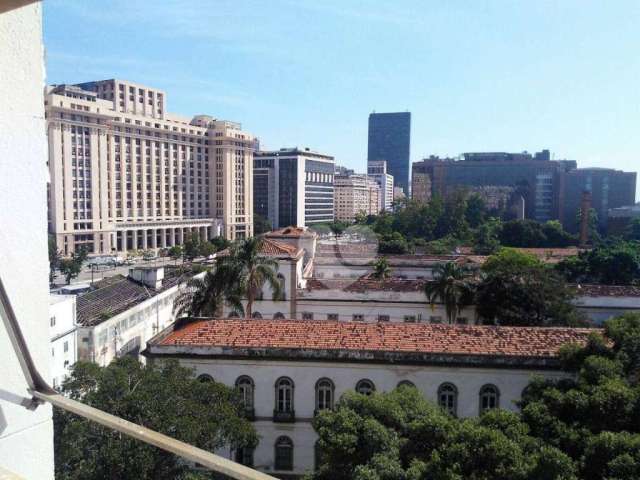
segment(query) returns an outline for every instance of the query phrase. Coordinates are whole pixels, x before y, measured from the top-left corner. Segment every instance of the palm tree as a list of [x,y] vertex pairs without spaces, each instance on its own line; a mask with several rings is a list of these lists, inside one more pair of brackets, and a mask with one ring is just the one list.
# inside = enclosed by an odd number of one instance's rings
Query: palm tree
[[181,290],[174,303],[173,310],[176,317],[188,316],[193,317],[214,317],[220,315],[225,301],[236,309],[243,311],[239,296],[233,291],[232,286],[237,283],[237,272],[233,272],[229,267],[225,266],[214,271],[207,271],[203,278],[191,278]]
[[389,277],[391,273],[391,268],[386,257],[382,256],[373,263],[373,276],[378,279],[385,279]]
[[424,291],[431,306],[433,307],[437,299],[440,299],[444,305],[449,325],[453,324],[458,314],[462,311],[464,307],[472,304],[474,295],[474,285],[469,279],[469,275],[466,270],[457,264],[452,262],[437,265],[434,270],[434,281],[426,282]]
[[277,277],[278,264],[274,259],[261,255],[260,251],[263,240],[259,237],[253,237],[234,244],[230,248],[229,255],[219,258],[218,268],[227,269],[229,282],[227,290],[236,305],[240,307],[239,311],[242,311],[241,305],[237,305],[237,300],[242,297],[246,298],[245,318],[251,318],[253,304],[260,294],[265,283],[269,284],[272,290],[274,299],[281,298],[282,292],[281,285]]

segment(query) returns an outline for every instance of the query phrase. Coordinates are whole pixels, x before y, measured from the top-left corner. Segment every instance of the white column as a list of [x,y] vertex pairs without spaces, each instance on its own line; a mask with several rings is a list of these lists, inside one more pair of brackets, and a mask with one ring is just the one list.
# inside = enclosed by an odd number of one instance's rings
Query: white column
[[133,231],[132,229],[132,247],[135,251],[136,250],[138,249],[138,232],[135,228]]
[[124,230],[120,232],[121,236],[121,250],[123,254],[126,254],[127,250],[127,232],[128,231]]
[[169,229],[170,233],[170,246],[172,246],[176,245],[176,230],[175,228],[171,228]]
[[143,250],[147,250],[148,248],[148,244],[147,239],[148,235],[148,231],[149,230],[145,229],[141,231],[142,235],[142,248]]
[[178,244],[183,245],[184,243],[184,231],[183,227],[181,227],[177,229],[178,239]]
[[160,242],[161,248],[166,248],[167,246],[167,240],[166,242],[167,233],[166,229],[162,228],[158,230],[160,231],[161,237],[161,244]]

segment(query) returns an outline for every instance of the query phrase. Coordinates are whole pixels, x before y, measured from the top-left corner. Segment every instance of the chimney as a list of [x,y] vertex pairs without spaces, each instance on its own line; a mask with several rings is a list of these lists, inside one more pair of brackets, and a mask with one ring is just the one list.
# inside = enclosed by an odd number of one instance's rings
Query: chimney
[[582,246],[586,246],[588,242],[589,238],[589,219],[591,207],[591,192],[585,190],[582,195],[581,206],[580,226],[579,245]]

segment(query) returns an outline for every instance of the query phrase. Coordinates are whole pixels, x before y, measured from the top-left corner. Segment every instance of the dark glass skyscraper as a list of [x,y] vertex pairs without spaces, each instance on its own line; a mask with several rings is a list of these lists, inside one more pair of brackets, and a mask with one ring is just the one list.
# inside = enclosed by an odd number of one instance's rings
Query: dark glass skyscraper
[[410,112],[399,112],[395,113],[373,113],[369,114],[368,135],[368,161],[378,161],[383,160],[387,162],[388,173],[394,176],[394,185],[404,189],[405,194],[409,195],[410,151],[410,136],[411,116]]

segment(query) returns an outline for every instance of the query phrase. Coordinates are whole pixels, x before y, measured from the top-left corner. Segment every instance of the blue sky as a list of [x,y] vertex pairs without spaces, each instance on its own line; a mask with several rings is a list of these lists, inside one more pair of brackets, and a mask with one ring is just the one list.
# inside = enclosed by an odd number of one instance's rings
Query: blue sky
[[535,151],[548,147],[557,158],[577,159],[580,165],[640,171],[640,2],[572,0],[418,1],[295,0],[229,1],[47,0],[44,4],[48,83],[69,83],[117,77],[167,90],[168,111],[188,115],[203,113],[241,122],[245,129],[259,136],[264,147],[305,146],[335,155],[338,163],[363,171],[366,162],[367,116],[372,111],[412,111],[412,161],[431,154],[456,155],[466,151]]

